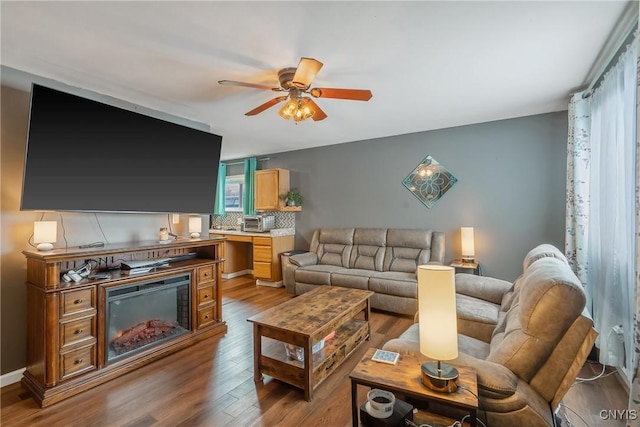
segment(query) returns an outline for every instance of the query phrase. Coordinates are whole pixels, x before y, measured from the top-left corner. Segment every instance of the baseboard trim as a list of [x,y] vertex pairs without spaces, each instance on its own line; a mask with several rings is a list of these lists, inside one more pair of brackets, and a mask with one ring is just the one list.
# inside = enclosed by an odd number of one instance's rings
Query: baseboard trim
[[243,270],[231,273],[222,273],[221,277],[224,279],[231,279],[242,276],[247,275],[252,275],[254,270],[248,269],[245,270]]
[[21,368],[21,369],[1,375],[0,378],[0,388],[4,387],[21,381],[22,376],[26,369],[25,368]]

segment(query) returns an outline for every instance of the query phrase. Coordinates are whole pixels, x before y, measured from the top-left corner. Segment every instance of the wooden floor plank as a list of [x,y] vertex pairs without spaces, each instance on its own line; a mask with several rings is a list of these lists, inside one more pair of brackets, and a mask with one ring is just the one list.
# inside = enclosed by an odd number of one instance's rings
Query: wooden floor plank
[[[18,426],[65,426],[121,426],[138,427],[161,426],[266,426],[331,426],[346,427],[351,425],[350,388],[349,373],[368,348],[381,346],[389,339],[399,336],[413,321],[412,317],[374,311],[371,317],[371,338],[315,390],[313,402],[306,402],[301,390],[267,376],[263,382],[253,382],[252,325],[245,319],[292,298],[283,288],[260,287],[248,276],[223,281],[223,316],[228,326],[227,334],[208,339],[50,407],[42,410],[18,383],[2,388],[0,396],[0,424],[7,427]],[[627,395],[615,376],[611,375],[596,381],[573,385],[563,402],[586,420],[589,426],[622,426],[626,423],[612,420],[603,421],[599,416],[600,409],[626,409]],[[600,365],[586,364],[580,376],[591,377],[599,373]],[[585,425],[573,414],[564,408],[558,413],[564,421],[565,414],[576,427]],[[358,395],[361,403],[366,399],[366,388],[361,387]]]

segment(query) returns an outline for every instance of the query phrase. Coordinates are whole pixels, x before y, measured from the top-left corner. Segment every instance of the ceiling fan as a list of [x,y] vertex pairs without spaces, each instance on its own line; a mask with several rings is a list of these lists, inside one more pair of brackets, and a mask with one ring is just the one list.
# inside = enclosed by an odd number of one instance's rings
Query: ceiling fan
[[227,80],[221,80],[217,83],[224,85],[231,85],[289,93],[285,95],[276,97],[245,113],[248,116],[256,115],[283,101],[287,101],[279,112],[280,116],[288,120],[292,118],[297,122],[311,118],[315,121],[324,120],[327,116],[310,97],[303,95],[308,94],[315,98],[329,98],[350,100],[367,101],[373,96],[370,90],[354,89],[322,88],[310,88],[311,82],[324,64],[315,59],[302,57],[297,67],[284,68],[278,71],[280,87],[273,87],[265,85]]

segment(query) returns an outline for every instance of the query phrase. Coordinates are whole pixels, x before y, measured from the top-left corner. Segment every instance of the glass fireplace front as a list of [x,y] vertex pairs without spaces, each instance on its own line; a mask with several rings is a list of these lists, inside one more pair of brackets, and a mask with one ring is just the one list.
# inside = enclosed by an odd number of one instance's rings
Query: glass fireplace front
[[106,291],[106,327],[105,342],[107,365],[165,341],[190,332],[191,328],[190,314],[191,294],[191,274],[182,274],[140,283],[109,288]]

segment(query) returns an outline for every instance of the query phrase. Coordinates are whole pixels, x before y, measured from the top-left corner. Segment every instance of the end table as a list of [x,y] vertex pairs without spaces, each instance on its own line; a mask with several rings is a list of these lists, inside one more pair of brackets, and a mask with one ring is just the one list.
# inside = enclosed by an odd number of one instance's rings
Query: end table
[[469,426],[477,427],[476,419],[478,414],[477,383],[476,369],[460,366],[456,366],[459,372],[458,391],[449,394],[435,392],[422,385],[420,365],[427,360],[423,357],[406,355],[401,355],[395,366],[370,360],[376,349],[371,347],[350,374],[351,386],[353,427],[358,427],[359,421],[357,387],[359,385],[381,389],[402,394],[422,401],[433,402],[463,410],[470,414]]
[[475,261],[471,262],[465,262],[460,259],[456,259],[458,260],[453,260],[450,264],[450,266],[455,268],[455,273],[468,273],[470,272],[476,275],[480,275],[480,266],[479,262]]

